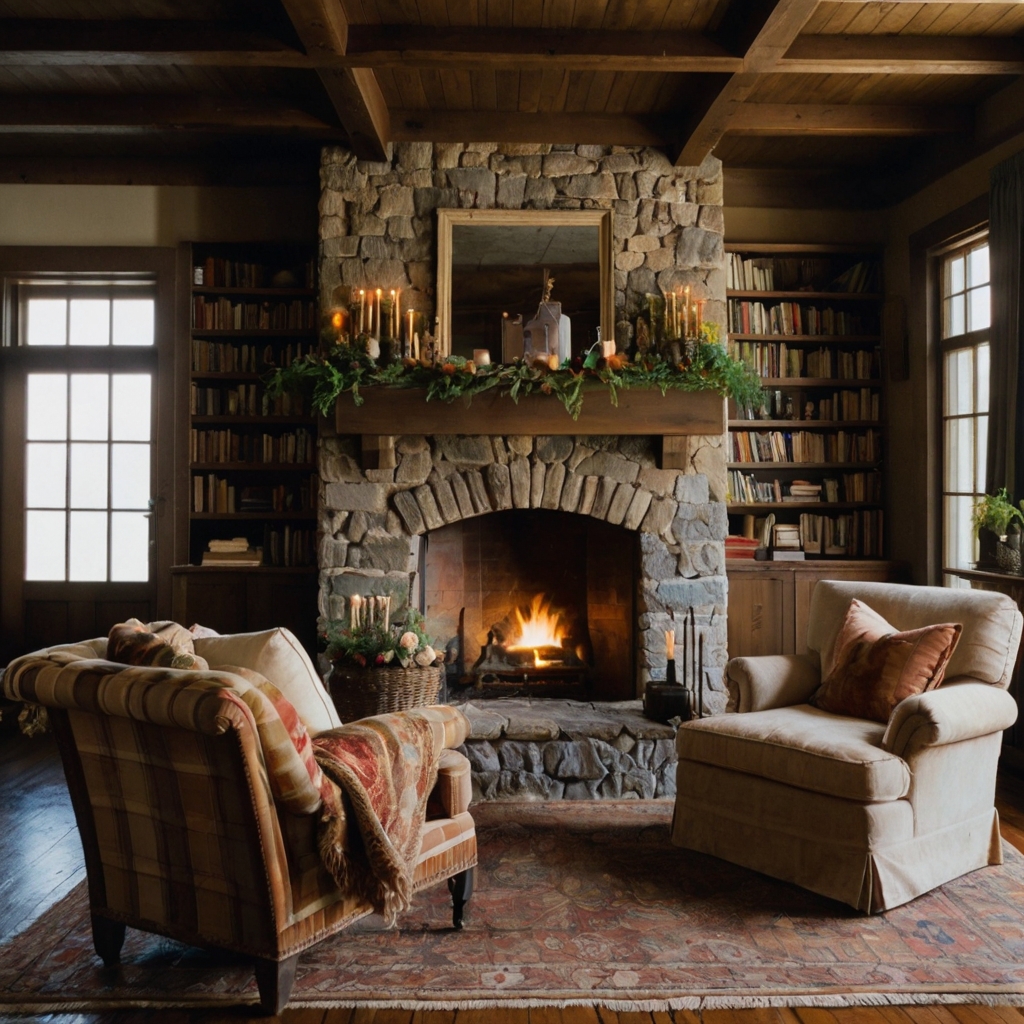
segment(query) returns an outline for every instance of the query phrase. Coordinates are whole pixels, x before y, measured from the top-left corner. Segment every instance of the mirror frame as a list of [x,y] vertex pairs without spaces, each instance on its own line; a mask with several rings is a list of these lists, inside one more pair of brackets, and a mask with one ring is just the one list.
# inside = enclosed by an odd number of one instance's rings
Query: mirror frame
[[444,354],[451,353],[451,338],[452,230],[455,225],[508,226],[569,226],[596,225],[598,229],[598,258],[600,289],[600,318],[602,339],[614,339],[614,285],[612,240],[613,210],[589,210],[437,209],[437,311],[441,349]]

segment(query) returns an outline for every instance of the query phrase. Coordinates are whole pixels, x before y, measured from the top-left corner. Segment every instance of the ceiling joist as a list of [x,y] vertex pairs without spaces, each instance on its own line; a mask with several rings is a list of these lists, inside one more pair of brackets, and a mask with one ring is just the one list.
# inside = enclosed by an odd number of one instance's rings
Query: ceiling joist
[[927,106],[889,106],[850,104],[835,105],[817,104],[771,104],[747,103],[739,105],[733,113],[729,125],[729,133],[752,136],[770,136],[787,135],[904,136],[967,133],[973,127],[970,109]]

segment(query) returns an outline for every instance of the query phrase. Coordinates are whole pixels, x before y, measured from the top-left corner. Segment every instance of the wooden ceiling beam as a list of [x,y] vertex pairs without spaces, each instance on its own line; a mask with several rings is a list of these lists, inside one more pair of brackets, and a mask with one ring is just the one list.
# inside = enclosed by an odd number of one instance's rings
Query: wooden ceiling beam
[[809,136],[832,135],[855,136],[907,136],[964,133],[972,131],[973,124],[970,109],[958,107],[908,106],[846,104],[780,104],[746,103],[738,106],[733,113],[728,127],[729,135],[766,136],[793,135]]
[[309,58],[297,49],[266,33],[241,29],[233,24],[182,20],[148,19],[113,21],[86,19],[3,19],[0,35],[0,66],[111,66],[156,65],[247,67],[310,67]]
[[743,45],[744,70],[727,77],[719,88],[711,87],[701,99],[695,100],[675,155],[676,164],[699,166],[721,139],[737,110],[751,93],[761,75],[771,71],[791,46],[816,8],[817,0],[734,0],[722,21],[720,40],[730,49]]
[[658,146],[664,144],[664,134],[653,124],[642,118],[625,115],[574,113],[525,113],[481,111],[394,110],[391,116],[393,139],[399,141],[463,142],[484,141],[498,141],[512,143],[565,143],[607,145],[641,145]]
[[735,72],[742,69],[742,59],[706,36],[685,32],[622,32],[602,30],[559,30],[500,28],[439,28],[414,25],[350,25],[346,61],[347,65],[380,68],[401,68],[528,71],[558,69],[573,71],[631,72]]
[[[391,139],[390,116],[381,90],[371,67],[351,68],[318,66],[317,73],[349,137],[349,143],[354,153],[363,160],[389,161],[391,157]],[[340,0],[282,0],[285,9],[303,45],[315,64],[346,55],[350,28]]]
[[1024,41],[1018,38],[998,37],[831,35],[800,35],[773,69],[777,72],[813,74],[984,75],[1024,75]]
[[340,129],[301,109],[264,97],[243,100],[193,94],[168,96],[148,95],[7,95],[0,107],[0,134],[108,133],[199,132],[282,133],[328,140],[342,138]]

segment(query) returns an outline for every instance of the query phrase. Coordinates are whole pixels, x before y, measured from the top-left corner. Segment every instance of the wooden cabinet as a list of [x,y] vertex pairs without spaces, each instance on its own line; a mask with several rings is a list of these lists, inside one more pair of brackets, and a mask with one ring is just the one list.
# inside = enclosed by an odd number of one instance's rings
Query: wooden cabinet
[[291,630],[311,655],[315,657],[318,584],[317,571],[307,568],[286,569],[269,567],[240,569],[182,566],[172,568],[172,616],[174,620],[189,625],[197,622],[225,634],[257,631],[281,626]]
[[908,582],[909,570],[905,563],[882,561],[806,561],[794,563],[760,562],[752,560],[731,560],[726,563],[729,582],[728,657],[806,653],[807,627],[812,591],[819,580],[890,582]]

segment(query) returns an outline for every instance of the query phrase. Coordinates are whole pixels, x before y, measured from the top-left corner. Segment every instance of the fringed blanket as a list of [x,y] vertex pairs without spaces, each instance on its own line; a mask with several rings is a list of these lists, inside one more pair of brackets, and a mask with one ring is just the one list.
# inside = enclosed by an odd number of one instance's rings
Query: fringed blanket
[[[315,757],[322,770],[342,791],[328,794],[332,787],[321,787],[325,798],[319,838],[319,852],[324,865],[341,889],[367,899],[389,924],[411,904],[413,873],[424,823],[428,798],[437,780],[439,752],[431,722],[411,714],[390,714],[352,723],[313,740]],[[348,829],[346,810],[351,810],[357,829]]]

